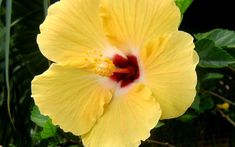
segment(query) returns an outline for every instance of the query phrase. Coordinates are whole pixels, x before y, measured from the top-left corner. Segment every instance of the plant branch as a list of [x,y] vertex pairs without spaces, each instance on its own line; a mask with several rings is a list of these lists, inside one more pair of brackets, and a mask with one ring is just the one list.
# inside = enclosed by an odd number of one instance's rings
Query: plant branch
[[235,68],[234,68],[230,66],[228,68],[231,70],[235,73]]
[[149,140],[146,140],[147,143],[156,144],[164,146],[172,147],[176,147],[175,146],[167,142],[163,142],[154,140],[147,139]]
[[229,122],[235,127],[235,122],[227,115],[221,110],[220,109],[216,109],[221,115],[221,116],[227,120]]
[[202,91],[205,93],[207,93],[222,100],[234,106],[235,106],[235,103],[218,94],[214,92],[205,90]]

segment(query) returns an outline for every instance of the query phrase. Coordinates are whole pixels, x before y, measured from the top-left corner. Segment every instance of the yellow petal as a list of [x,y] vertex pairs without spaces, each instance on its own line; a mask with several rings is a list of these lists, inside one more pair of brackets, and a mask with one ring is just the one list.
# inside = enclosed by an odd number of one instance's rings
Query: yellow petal
[[103,25],[108,37],[112,42],[115,45],[121,49],[130,49],[141,48],[146,41],[150,40],[163,33],[168,33],[177,30],[180,20],[180,12],[178,8],[175,4],[174,0],[101,0],[101,15],[103,19]]
[[151,91],[146,87],[142,85],[136,85],[130,89],[129,88],[127,93],[116,93],[112,100],[105,109],[104,115],[101,117],[89,133],[82,136],[82,140],[86,147],[137,147],[141,143],[140,140],[146,140],[150,135],[150,131],[157,123],[161,115],[161,111],[159,105],[151,95]]
[[161,119],[173,118],[181,115],[189,108],[193,101],[196,93],[195,86],[196,88],[197,79],[195,69],[196,65],[199,61],[197,54],[194,50],[193,38],[189,34],[182,32],[177,32],[170,35],[165,35],[157,38],[149,43],[146,47],[141,53],[141,58],[143,66],[144,72],[144,77],[145,81],[152,91],[154,96],[160,104],[162,110],[162,114]]
[[64,0],[54,3],[48,10],[48,15],[43,23],[40,27],[40,33],[37,38],[37,41],[40,49],[44,56],[53,61],[65,64],[79,64],[84,61],[83,58],[84,54],[90,49],[95,49],[99,50],[105,48],[106,44],[105,36],[102,27],[101,19],[98,14],[99,12],[99,0]]
[[47,115],[52,119],[53,123],[60,126],[63,130],[72,132],[77,135],[80,135],[88,132],[92,128],[96,121],[103,113],[103,106],[109,102],[112,96],[111,92],[108,88],[101,85],[99,80],[96,76],[84,71],[78,69],[61,66],[53,64],[46,72],[41,75],[35,77],[32,83],[32,95],[42,114]]

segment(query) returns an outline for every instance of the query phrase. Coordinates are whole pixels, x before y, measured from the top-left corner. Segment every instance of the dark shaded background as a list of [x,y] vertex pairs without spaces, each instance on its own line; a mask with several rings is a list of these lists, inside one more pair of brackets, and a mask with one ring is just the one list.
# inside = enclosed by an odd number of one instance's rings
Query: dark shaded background
[[187,31],[192,33],[204,32],[217,28],[222,28],[226,29],[235,30],[235,0],[194,0],[192,4],[189,8],[184,15],[183,21],[181,25],[181,30]]

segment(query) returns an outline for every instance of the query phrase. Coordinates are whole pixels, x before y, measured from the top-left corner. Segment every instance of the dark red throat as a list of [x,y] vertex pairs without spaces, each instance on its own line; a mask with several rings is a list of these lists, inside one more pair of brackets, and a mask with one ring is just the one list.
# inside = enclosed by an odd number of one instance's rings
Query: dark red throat
[[140,75],[138,62],[136,56],[132,55],[127,55],[126,57],[128,58],[125,58],[117,54],[113,56],[113,62],[116,67],[116,69],[113,74],[110,78],[115,81],[118,82],[120,82],[120,86],[123,87],[124,87],[130,84],[139,78]]

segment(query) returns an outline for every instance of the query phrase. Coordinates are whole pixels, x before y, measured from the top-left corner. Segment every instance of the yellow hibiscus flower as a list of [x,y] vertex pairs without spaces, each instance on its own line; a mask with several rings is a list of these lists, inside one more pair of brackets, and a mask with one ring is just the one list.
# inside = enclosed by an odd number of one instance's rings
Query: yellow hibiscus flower
[[50,6],[47,17],[44,22],[40,27],[40,33],[37,38],[38,45],[43,55],[54,62],[47,71],[40,75],[35,77],[32,83],[32,95],[41,112],[51,118],[54,124],[58,125],[65,131],[70,131],[76,135],[80,135],[85,146],[90,147],[135,147],[150,136],[150,131],[157,123],[159,119],[167,119],[177,117],[183,114],[192,103],[196,92],[195,87],[197,82],[195,68],[198,61],[198,57],[194,50],[193,38],[189,34],[179,31],[178,28],[180,21],[180,12],[173,0],[62,0]]

